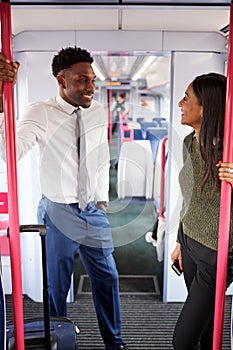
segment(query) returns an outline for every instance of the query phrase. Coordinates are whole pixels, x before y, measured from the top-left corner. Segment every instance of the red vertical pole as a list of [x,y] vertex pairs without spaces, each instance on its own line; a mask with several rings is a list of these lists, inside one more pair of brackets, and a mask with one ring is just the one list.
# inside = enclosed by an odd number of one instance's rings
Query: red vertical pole
[[[219,227],[218,252],[217,263],[216,291],[215,302],[214,328],[213,345],[213,350],[222,350],[222,345],[223,330],[224,318],[225,294],[227,270],[228,250],[229,241],[230,221],[231,199],[231,185],[225,181],[222,181],[221,190],[220,210]],[[226,100],[225,118],[224,129],[223,162],[233,162],[233,119],[233,54],[233,5],[231,0],[230,15],[230,29],[228,51],[227,89]]]
[[112,100],[112,91],[110,88],[108,91],[108,97],[107,95],[108,101],[108,131],[109,129],[108,135],[109,143],[113,142],[112,141],[112,114],[111,110]]
[[[9,214],[10,244],[11,267],[12,281],[12,296],[14,315],[16,349],[19,350],[24,350],[24,336],[23,313],[22,288],[21,268],[20,249],[19,221],[18,206],[17,174],[16,157],[15,132],[14,101],[14,89],[12,83],[4,82],[4,120],[5,124],[6,146],[7,179],[8,183],[8,204]],[[1,21],[1,31],[2,51],[8,59],[12,61],[12,47],[11,12],[9,1],[2,1],[0,5]]]

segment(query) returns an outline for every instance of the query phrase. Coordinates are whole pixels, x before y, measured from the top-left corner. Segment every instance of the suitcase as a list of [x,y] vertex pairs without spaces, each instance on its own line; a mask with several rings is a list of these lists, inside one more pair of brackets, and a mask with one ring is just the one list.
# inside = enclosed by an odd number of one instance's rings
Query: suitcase
[[[43,288],[43,301],[44,317],[40,318],[26,319],[24,322],[24,328],[25,350],[31,349],[44,350],[78,350],[77,334],[79,333],[78,327],[68,317],[50,317],[49,312],[48,289],[47,277],[46,258],[46,225],[20,225],[20,232],[39,232],[41,237],[42,257]],[[6,329],[6,349],[11,350],[15,349],[14,324],[8,321]]]
[[6,321],[5,304],[5,297],[3,287],[1,271],[0,272],[0,349],[5,349],[5,345],[6,327]]

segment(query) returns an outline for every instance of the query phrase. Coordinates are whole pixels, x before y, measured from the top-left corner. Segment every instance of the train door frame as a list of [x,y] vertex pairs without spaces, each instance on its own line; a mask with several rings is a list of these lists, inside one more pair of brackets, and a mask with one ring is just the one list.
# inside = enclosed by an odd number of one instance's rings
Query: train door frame
[[[227,39],[218,33],[196,32],[187,32],[183,33],[179,32],[147,31],[91,31],[68,31],[53,32],[55,31],[44,31],[22,32],[14,37],[14,55],[22,55],[25,59],[33,53],[38,52],[48,52],[48,47],[51,55],[62,47],[73,45],[84,47],[88,46],[89,51],[99,51],[101,46],[101,51],[138,51],[142,52],[151,50],[161,52],[175,52],[180,53],[184,52],[203,53],[226,53],[226,49]],[[40,89],[38,82],[28,81],[28,100],[36,90]],[[166,281],[168,288],[175,293],[180,282],[172,278],[170,281]],[[168,247],[167,245],[165,248],[166,258],[164,270],[167,279],[171,277],[167,272],[170,262]],[[184,67],[188,67],[189,62],[184,62],[182,74],[179,78],[182,84],[182,91],[185,86],[186,72],[184,72]],[[28,69],[31,69],[31,73],[35,76],[36,70],[31,67],[25,67],[25,76],[21,84],[26,85],[27,75],[29,73]],[[43,65],[42,64],[38,54],[37,68]],[[163,301],[173,301],[166,296]],[[174,294],[172,297],[175,301],[179,301]],[[171,95],[176,92],[172,86]],[[25,207],[32,208],[31,202]],[[45,93],[44,89],[38,93]]]

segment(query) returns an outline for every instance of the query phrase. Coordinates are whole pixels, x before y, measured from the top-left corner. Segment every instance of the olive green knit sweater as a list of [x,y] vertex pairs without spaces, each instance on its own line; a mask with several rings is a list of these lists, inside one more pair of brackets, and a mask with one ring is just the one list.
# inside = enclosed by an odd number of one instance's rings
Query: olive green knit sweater
[[[183,225],[184,233],[193,239],[212,249],[217,250],[218,242],[218,233],[220,200],[221,182],[219,181],[214,191],[213,190],[213,179],[208,179],[201,193],[201,186],[203,174],[203,162],[201,158],[199,146],[197,139],[191,133],[184,140],[184,165],[180,172],[179,181],[183,197],[183,204],[180,218]],[[233,252],[233,241],[231,233],[230,238],[229,250]],[[233,222],[233,205],[231,211],[231,232],[232,234]],[[220,156],[219,161],[221,158],[221,153]]]

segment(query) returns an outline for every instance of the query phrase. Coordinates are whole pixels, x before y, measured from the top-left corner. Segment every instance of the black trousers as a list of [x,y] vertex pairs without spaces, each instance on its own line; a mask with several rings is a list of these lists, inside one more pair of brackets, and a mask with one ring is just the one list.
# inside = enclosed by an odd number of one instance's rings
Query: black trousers
[[[188,291],[188,295],[174,330],[173,341],[174,350],[212,350],[214,317],[215,288],[216,282],[217,251],[213,250],[186,236],[183,231],[181,225],[178,236],[181,247],[182,258],[185,283]],[[228,260],[228,267],[226,288],[230,285],[233,280],[232,263],[232,253],[229,253]]]

